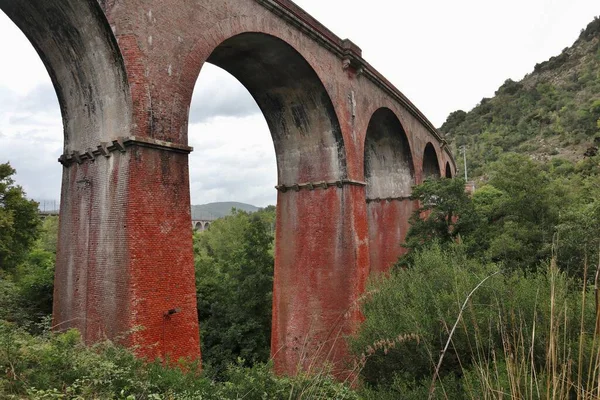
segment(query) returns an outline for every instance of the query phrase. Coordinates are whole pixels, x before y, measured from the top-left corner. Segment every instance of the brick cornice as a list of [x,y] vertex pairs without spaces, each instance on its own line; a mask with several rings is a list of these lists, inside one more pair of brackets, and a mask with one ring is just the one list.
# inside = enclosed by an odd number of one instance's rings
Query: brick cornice
[[401,196],[397,197],[377,198],[367,198],[366,201],[368,203],[389,202],[398,201],[402,202],[403,201],[412,201],[413,199],[409,196]]
[[95,149],[89,148],[84,151],[72,151],[62,154],[58,160],[63,166],[68,168],[75,163],[80,164],[86,161],[95,161],[96,157],[103,156],[107,158],[111,157],[112,153],[117,152],[125,153],[129,147],[137,146],[178,153],[187,154],[193,151],[192,147],[174,143],[143,137],[130,136],[113,139],[111,142],[101,142]]
[[279,185],[275,187],[278,191],[284,193],[288,191],[293,191],[297,192],[301,190],[308,190],[327,189],[331,187],[343,188],[345,186],[356,186],[365,187],[367,183],[350,179],[341,179],[336,181],[327,181],[311,182],[299,183],[291,185]]

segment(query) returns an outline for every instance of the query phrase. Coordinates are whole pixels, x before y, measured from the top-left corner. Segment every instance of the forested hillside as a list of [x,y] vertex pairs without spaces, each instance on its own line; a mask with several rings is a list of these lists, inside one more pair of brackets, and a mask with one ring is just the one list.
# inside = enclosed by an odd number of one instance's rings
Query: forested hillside
[[232,209],[253,213],[259,210],[259,208],[249,204],[237,202],[217,202],[213,203],[210,203],[198,205],[191,205],[192,220],[210,220],[224,217],[232,214]]
[[540,161],[558,157],[577,162],[587,156],[594,155],[600,142],[600,19],[596,18],[582,32],[573,45],[549,60],[535,65],[533,71],[518,82],[508,79],[496,92],[494,98],[484,98],[475,108],[468,112],[461,110],[451,113],[440,129],[452,144],[455,150],[466,144],[470,175],[479,176],[483,174],[483,165],[495,160],[504,152],[525,153]]

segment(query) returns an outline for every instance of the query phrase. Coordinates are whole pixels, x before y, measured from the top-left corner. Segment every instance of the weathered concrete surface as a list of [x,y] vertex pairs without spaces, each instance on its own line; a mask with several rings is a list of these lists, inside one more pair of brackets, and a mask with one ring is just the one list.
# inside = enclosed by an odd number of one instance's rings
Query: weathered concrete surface
[[409,219],[412,214],[417,208],[417,203],[408,199],[402,200],[390,201],[384,200],[368,203],[369,238],[371,273],[373,274],[388,272],[401,255],[406,254],[406,249],[401,246],[405,239],[409,228]]
[[374,113],[368,125],[365,142],[365,154],[364,171],[367,185],[366,190],[366,197],[368,213],[370,259],[371,273],[387,272],[401,254],[405,254],[405,249],[401,245],[404,241],[408,228],[408,220],[413,211],[415,204],[409,199],[412,187],[415,183],[415,177],[413,159],[406,134],[399,120],[391,110],[386,108],[381,108]]
[[[317,368],[325,361],[333,364],[336,373],[342,376],[347,365],[345,337],[353,333],[360,319],[356,304],[357,298],[364,289],[368,271],[365,267],[368,263],[367,229],[363,203],[364,189],[356,186],[347,186],[342,189],[333,188],[316,190],[289,191],[278,195],[276,239],[276,266],[274,280],[274,290],[272,348],[277,371],[283,373],[294,373],[299,367],[304,369]],[[362,243],[357,243],[356,237],[363,238]],[[351,210],[354,217],[346,217]]]
[[[189,107],[195,82],[205,61],[215,63],[236,76],[256,99],[269,125],[276,149],[279,183],[272,348],[278,372],[294,373],[298,367],[318,366],[327,360],[335,364],[339,376],[343,376],[347,354],[343,337],[353,333],[361,318],[355,305],[371,268],[384,271],[398,253],[412,205],[403,199],[411,184],[456,167],[433,125],[396,89],[361,57],[360,49],[350,41],[340,39],[288,0],[99,0],[0,0],[0,6],[29,37],[47,66],[58,93],[65,124],[65,150],[54,320],[61,327],[79,327],[88,343],[104,337],[121,337],[142,356],[200,357],[190,225],[187,131]],[[366,201],[370,197],[399,197],[392,202]],[[182,310],[168,317],[164,315],[170,309]],[[138,325],[145,329],[126,334]]]

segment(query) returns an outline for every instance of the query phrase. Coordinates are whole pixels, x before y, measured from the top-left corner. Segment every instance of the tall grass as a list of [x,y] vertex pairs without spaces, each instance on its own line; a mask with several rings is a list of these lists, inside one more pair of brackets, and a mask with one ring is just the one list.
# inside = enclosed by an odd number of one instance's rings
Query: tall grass
[[[365,397],[376,399],[424,399],[428,398],[451,399],[600,399],[600,296],[598,291],[600,272],[589,285],[587,278],[578,283],[559,270],[554,257],[542,271],[534,273],[505,273],[486,278],[501,266],[469,260],[459,247],[445,251],[436,246],[416,256],[415,266],[408,270],[393,271],[389,278],[374,279],[369,289],[375,294],[364,303],[365,323],[351,345],[363,365],[361,374],[365,387]],[[394,340],[406,335],[420,340]],[[584,270],[587,277],[589,267],[586,259]],[[383,349],[375,346],[379,343],[386,343]]]
[[[538,325],[539,309],[535,307],[532,320],[527,320],[514,309],[507,313],[498,312],[498,322],[500,326],[510,326],[511,328],[501,330],[502,346],[499,353],[493,352],[486,357],[477,357],[470,370],[465,370],[466,392],[470,398],[494,399],[498,398],[521,399],[600,399],[599,375],[600,369],[600,350],[595,320],[593,324],[586,322],[586,316],[589,312],[587,301],[592,293],[586,284],[582,284],[579,309],[574,309],[567,299],[559,295],[564,283],[564,277],[559,270],[554,259],[551,260],[547,274],[550,286],[550,297],[537,299],[550,305],[550,319],[546,322],[546,326]],[[480,355],[483,338],[476,337],[476,347]],[[540,354],[541,348],[534,346],[537,340],[542,341],[545,350]],[[578,334],[574,337],[571,333],[575,325],[578,329]],[[540,331],[546,331],[548,335],[540,338]],[[503,320],[507,316],[512,319],[511,324]],[[504,306],[499,303],[496,305],[499,310]],[[545,360],[540,365],[539,360]]]

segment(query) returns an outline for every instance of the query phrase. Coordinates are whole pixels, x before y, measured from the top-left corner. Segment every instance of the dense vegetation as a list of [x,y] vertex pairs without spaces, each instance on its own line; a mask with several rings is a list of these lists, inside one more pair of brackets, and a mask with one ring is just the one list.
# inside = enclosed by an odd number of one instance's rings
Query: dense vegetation
[[[486,262],[502,262],[505,269],[535,271],[540,264],[550,258],[552,245],[555,245],[555,254],[561,269],[570,275],[581,278],[584,258],[596,260],[600,243],[600,183],[598,155],[576,164],[559,158],[544,164],[524,155],[513,153],[506,153],[483,169],[487,177],[484,185],[477,188],[473,196],[465,193],[462,180],[446,180],[428,181],[414,188],[413,197],[420,200],[421,208],[413,217],[405,245],[410,249],[418,249],[435,238],[445,245],[460,240],[465,244],[467,255]],[[430,212],[429,218],[421,219],[423,210]],[[413,257],[410,253],[399,262],[406,262]]]
[[596,18],[582,32],[572,47],[564,49],[561,54],[535,66],[534,71],[518,82],[508,79],[496,92],[495,97],[482,99],[478,106],[469,112],[459,110],[451,113],[441,128],[456,150],[463,145],[467,145],[467,158],[471,175],[475,177],[483,175],[486,164],[497,159],[503,152],[515,152],[532,155],[537,159],[542,160],[559,157],[574,161],[583,158],[585,153],[594,154],[600,141],[600,28],[600,19]]
[[47,332],[34,336],[11,324],[0,322],[0,399],[16,398],[43,399],[155,399],[205,399],[209,400],[246,399],[250,400],[315,398],[320,399],[358,399],[358,395],[347,387],[326,376],[312,377],[301,375],[293,378],[277,377],[272,374],[269,364],[257,364],[251,368],[243,367],[237,364],[230,365],[222,375],[222,381],[215,381],[198,371],[195,365],[184,364],[177,368],[166,367],[159,361],[149,363],[134,357],[132,353],[109,342],[100,343],[89,348],[82,345],[78,332],[73,330],[63,334],[52,334]]
[[432,244],[416,252],[410,268],[393,270],[389,277],[372,281],[369,289],[370,297],[362,306],[366,319],[353,343],[354,351],[360,356],[365,398],[382,399],[414,399],[439,398],[453,399],[514,398],[595,398],[598,385],[597,369],[600,363],[598,336],[595,330],[596,308],[593,291],[562,274],[553,263],[545,264],[546,269],[531,273],[504,270],[502,264],[483,263],[468,256],[463,245],[455,244],[444,247]]
[[[361,376],[372,398],[427,399],[433,381],[440,390],[434,392],[434,398],[496,398],[501,393],[514,398],[594,398],[598,383],[594,370],[600,367],[600,344],[596,322],[597,306],[594,289],[600,239],[600,165],[594,156],[594,167],[567,162],[541,163],[521,154],[507,153],[486,167],[487,184],[471,195],[464,192],[464,180],[429,180],[414,188],[412,196],[420,201],[421,208],[415,212],[405,245],[411,251],[399,261],[388,277],[374,277],[361,308],[366,318],[352,347],[362,361]],[[440,353],[447,342],[449,347],[439,368],[439,375],[435,373]],[[469,297],[469,293],[487,277],[491,277]],[[451,330],[456,322],[458,327],[451,337]]]
[[38,227],[41,221],[37,217],[37,203],[26,199],[20,186],[14,184],[13,176],[15,171],[8,162],[7,164],[0,164],[0,270],[7,270],[14,269],[19,262],[23,260],[27,253],[30,245],[34,242],[38,235]]
[[346,385],[336,382],[325,373],[318,376],[301,375],[291,378],[274,376],[269,363],[273,265],[273,231],[275,210],[272,206],[253,214],[234,210],[232,215],[214,222],[208,231],[194,233],[199,315],[201,323],[204,369],[200,372],[196,365],[183,362],[178,368],[166,367],[161,360],[139,360],[129,351],[107,341],[88,348],[84,346],[77,330],[56,335],[49,330],[52,299],[58,220],[52,217],[40,220],[37,211],[37,204],[28,200],[20,187],[11,179],[15,172],[8,164],[0,164],[0,219],[6,229],[1,231],[0,247],[3,251],[0,266],[0,398],[65,399],[208,399],[323,398],[355,399],[359,396]]
[[208,373],[215,378],[219,378],[229,365],[239,359],[243,360],[243,364],[249,366],[259,363],[265,363],[269,360],[270,350],[271,315],[273,276],[273,238],[272,234],[276,210],[272,206],[252,214],[235,210],[233,215],[215,221],[208,231],[194,234],[194,241],[199,318],[202,331],[201,337],[204,361]]
[[21,187],[15,184],[12,177],[16,172],[9,164],[0,164],[0,320],[10,321],[33,329],[41,318],[51,313],[57,233],[57,220],[53,218],[41,221],[38,215],[37,203],[27,199]]
[[420,201],[404,245],[409,251],[385,276],[373,276],[360,304],[365,319],[356,336],[347,339],[356,360],[356,382],[352,388],[323,374],[290,378],[273,376],[269,359],[273,268],[273,231],[276,210],[271,207],[252,214],[239,210],[213,223],[207,231],[194,233],[196,280],[204,369],[182,361],[178,369],[165,366],[161,360],[138,360],[128,351],[110,342],[84,347],[76,330],[58,334],[49,331],[57,230],[57,218],[38,219],[36,206],[11,179],[15,172],[8,164],[0,164],[0,398],[65,399],[267,399],[328,398],[345,399],[464,399],[519,398],[598,399],[600,381],[600,292],[600,156],[589,150],[585,158],[580,153],[600,140],[600,20],[595,19],[581,34],[574,46],[547,62],[519,82],[507,81],[492,99],[485,99],[469,113],[458,111],[450,115],[443,127],[456,146],[467,145],[472,170],[480,179],[474,194],[466,194],[462,180],[429,180],[413,188],[412,197]]

